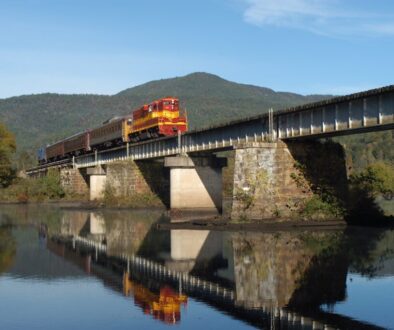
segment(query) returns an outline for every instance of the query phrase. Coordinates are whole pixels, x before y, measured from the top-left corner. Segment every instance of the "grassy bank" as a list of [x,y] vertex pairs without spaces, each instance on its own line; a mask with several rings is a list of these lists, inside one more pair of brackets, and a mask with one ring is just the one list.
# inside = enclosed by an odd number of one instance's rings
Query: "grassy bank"
[[16,178],[9,186],[0,189],[0,202],[17,202],[21,203],[34,202],[60,201],[65,200],[87,200],[87,196],[79,196],[66,193],[62,186],[61,187],[59,172],[54,170],[55,171],[49,171],[47,175],[39,178]]

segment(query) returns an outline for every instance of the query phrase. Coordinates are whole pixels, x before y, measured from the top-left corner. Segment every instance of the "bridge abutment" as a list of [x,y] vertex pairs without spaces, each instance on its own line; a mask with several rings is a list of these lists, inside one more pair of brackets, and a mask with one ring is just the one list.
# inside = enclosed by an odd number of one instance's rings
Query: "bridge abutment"
[[222,211],[222,167],[226,165],[226,159],[209,156],[199,157],[178,156],[174,157],[169,157],[165,158],[165,166],[170,168],[170,209],[193,210],[202,210],[218,212]]
[[347,184],[345,157],[342,147],[335,143],[321,143],[317,141],[285,142],[280,141],[273,143],[246,143],[236,147],[235,154],[232,217],[233,219],[246,218],[251,219],[294,218],[300,215],[312,197],[324,194],[329,194],[341,201],[346,200]]

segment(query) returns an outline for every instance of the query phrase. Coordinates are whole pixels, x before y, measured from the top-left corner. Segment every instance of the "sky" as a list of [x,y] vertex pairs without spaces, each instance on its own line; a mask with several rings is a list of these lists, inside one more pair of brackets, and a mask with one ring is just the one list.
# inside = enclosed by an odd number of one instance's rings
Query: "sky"
[[100,0],[0,0],[0,98],[43,92],[115,94],[124,89],[153,80],[182,76],[195,72],[208,72],[236,82],[268,87],[278,91],[288,91],[303,94],[346,94],[387,85],[394,84],[394,0]]

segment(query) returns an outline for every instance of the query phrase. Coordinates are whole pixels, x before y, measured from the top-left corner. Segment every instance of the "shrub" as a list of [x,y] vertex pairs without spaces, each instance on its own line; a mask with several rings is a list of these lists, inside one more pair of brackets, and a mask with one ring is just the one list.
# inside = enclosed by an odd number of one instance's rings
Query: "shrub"
[[318,195],[314,195],[309,199],[305,202],[304,206],[300,212],[301,216],[310,219],[317,219],[317,220],[321,219],[340,218],[344,216],[345,211],[338,201],[334,198],[325,199]]
[[31,178],[22,179],[22,178],[14,180],[13,184],[4,189],[0,189],[0,200],[7,201],[16,201],[21,202],[36,201],[57,200],[65,197],[65,193],[61,185],[59,173],[56,171],[49,171],[46,176],[37,179]]
[[370,194],[372,196],[383,195],[387,198],[391,199],[394,193],[394,165],[388,164],[381,162],[377,162],[377,163],[370,165],[362,171],[355,174],[350,177],[351,183]]

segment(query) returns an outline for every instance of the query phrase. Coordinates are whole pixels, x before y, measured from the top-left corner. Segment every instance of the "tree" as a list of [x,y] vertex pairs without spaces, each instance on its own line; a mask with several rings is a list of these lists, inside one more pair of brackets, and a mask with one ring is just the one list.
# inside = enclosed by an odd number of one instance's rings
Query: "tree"
[[372,195],[372,196],[380,194],[384,196],[388,199],[391,199],[394,193],[394,165],[381,162],[375,162],[377,163],[368,166],[362,171],[358,173],[351,176],[352,183],[357,185]]
[[35,159],[33,155],[26,151],[21,151],[23,152],[18,153],[16,158],[15,161],[18,171],[21,170],[25,170],[35,165],[37,160]]
[[4,124],[0,123],[0,187],[4,187],[10,184],[15,174],[15,170],[13,169],[12,162],[12,157],[15,152],[16,148],[15,138],[13,134],[9,131],[7,129]]

